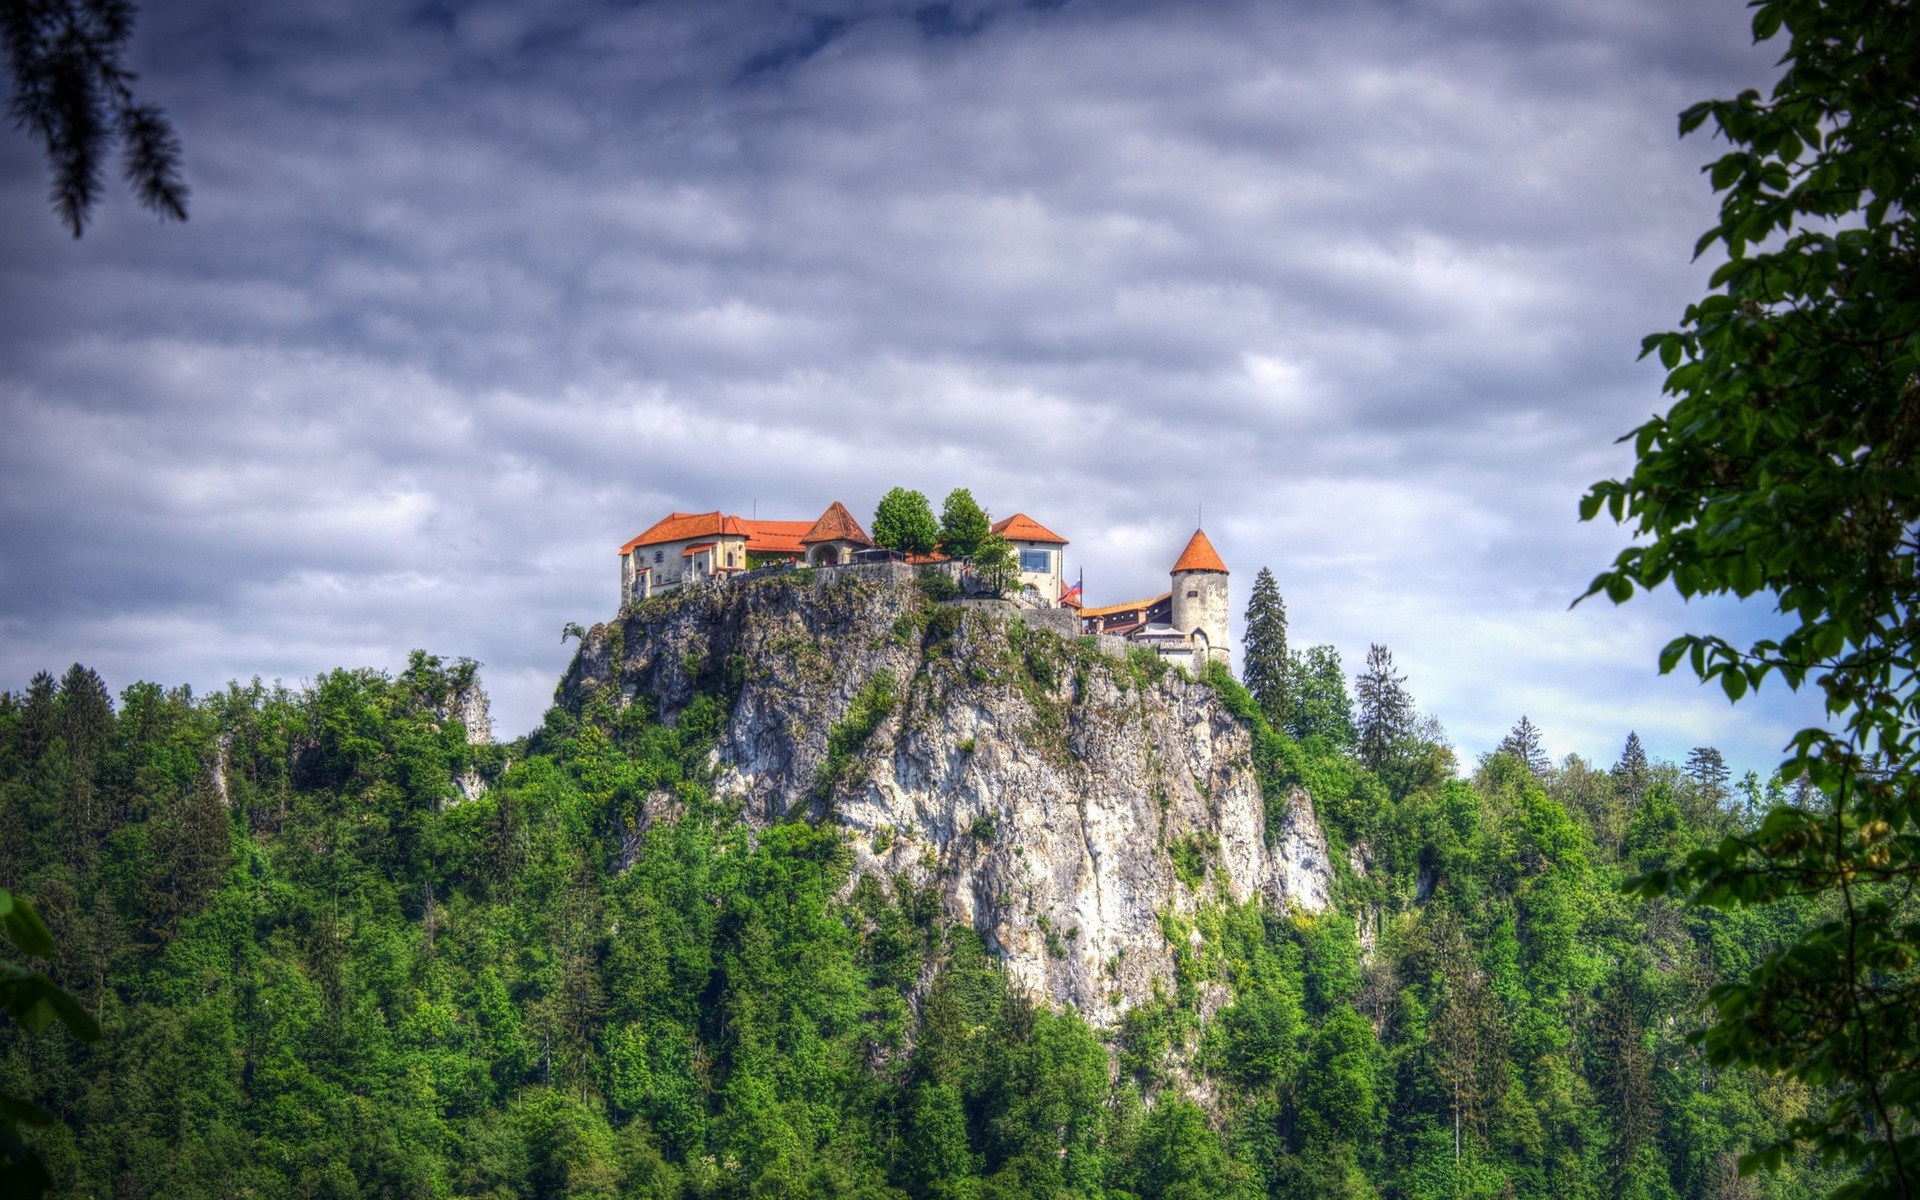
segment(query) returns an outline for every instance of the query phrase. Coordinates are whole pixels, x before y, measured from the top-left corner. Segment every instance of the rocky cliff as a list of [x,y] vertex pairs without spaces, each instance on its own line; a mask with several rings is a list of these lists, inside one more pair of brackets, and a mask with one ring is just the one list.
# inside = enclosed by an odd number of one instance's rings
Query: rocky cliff
[[[1251,760],[1251,735],[1208,688],[1139,655],[1047,627],[1058,614],[1022,613],[1007,605],[934,603],[904,567],[882,565],[751,579],[654,598],[589,632],[562,688],[563,697],[648,703],[671,724],[703,690],[723,695],[728,717],[715,754],[716,793],[739,800],[750,822],[828,818],[849,829],[857,870],[935,886],[950,919],[974,927],[1029,989],[1075,1005],[1096,1025],[1109,1026],[1127,1009],[1170,987],[1174,953],[1166,935],[1203,904],[1262,896],[1280,908],[1324,909],[1331,884],[1325,841],[1305,792],[1263,799]],[[1285,805],[1269,823],[1266,804]]]

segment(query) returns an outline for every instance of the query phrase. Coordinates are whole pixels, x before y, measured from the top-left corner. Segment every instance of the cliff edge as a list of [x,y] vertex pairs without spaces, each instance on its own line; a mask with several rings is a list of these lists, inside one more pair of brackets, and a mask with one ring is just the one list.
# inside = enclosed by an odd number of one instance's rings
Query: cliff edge
[[646,702],[660,720],[673,724],[702,693],[719,696],[726,717],[712,761],[716,797],[735,800],[755,825],[800,817],[837,822],[849,831],[857,871],[936,890],[948,919],[972,926],[1026,988],[1075,1005],[1096,1026],[1111,1027],[1128,1008],[1173,989],[1173,933],[1204,904],[1262,898],[1278,908],[1325,909],[1331,881],[1325,840],[1305,791],[1263,798],[1252,761],[1250,732],[1208,685],[1164,668],[1152,655],[1073,635],[1058,611],[1022,611],[1004,603],[936,603],[903,565],[885,564],[752,578],[655,597],[588,631],[561,688],[562,704]]

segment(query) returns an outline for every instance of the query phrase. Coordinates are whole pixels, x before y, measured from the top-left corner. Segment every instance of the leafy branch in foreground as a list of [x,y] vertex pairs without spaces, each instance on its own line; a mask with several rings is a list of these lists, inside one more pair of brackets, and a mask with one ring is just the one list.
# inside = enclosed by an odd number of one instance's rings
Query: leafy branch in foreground
[[[53,983],[46,975],[0,959],[0,1005],[23,1029],[36,1034],[57,1020],[81,1041],[94,1042],[100,1038],[100,1026],[76,999]],[[52,1118],[29,1100],[0,1091],[0,1196],[36,1198],[51,1187],[51,1178],[39,1154],[20,1135],[21,1126],[38,1127],[50,1124]],[[0,887],[0,924],[17,953],[48,959],[56,952],[52,935],[28,902]]]
[[136,101],[131,86],[136,77],[121,61],[132,36],[135,5],[126,0],[0,0],[0,32],[14,89],[9,108],[13,123],[43,145],[53,176],[51,199],[62,224],[78,239],[101,191],[102,163],[114,141],[122,146],[124,177],[143,206],[166,219],[185,221],[188,189],[180,174],[181,147],[168,120],[158,107]]
[[1690,107],[1679,119],[1683,135],[1710,123],[1732,148],[1706,169],[1722,199],[1719,223],[1699,240],[1697,253],[1719,246],[1728,257],[1678,330],[1649,336],[1642,352],[1659,356],[1673,406],[1632,433],[1638,462],[1627,479],[1597,483],[1580,504],[1583,520],[1607,513],[1642,537],[1590,586],[1617,602],[1669,582],[1684,596],[1770,594],[1793,627],[1743,648],[1717,635],[1685,635],[1660,654],[1663,673],[1685,663],[1736,701],[1775,672],[1795,689],[1811,680],[1824,691],[1830,725],[1797,733],[1782,772],[1818,787],[1815,803],[1774,807],[1755,829],[1633,881],[1642,895],[1684,894],[1697,903],[1727,908],[1814,896],[1827,918],[1710,997],[1716,1020],[1700,1037],[1711,1062],[1762,1067],[1828,1090],[1832,1100],[1744,1165],[1777,1165],[1794,1142],[1859,1171],[1836,1195],[1913,1197],[1920,1188],[1920,917],[1911,890],[1920,882],[1920,402],[1920,87],[1920,6],[1884,0],[1757,0],[1752,26],[1757,41],[1786,33],[1785,72],[1767,99],[1755,91]]

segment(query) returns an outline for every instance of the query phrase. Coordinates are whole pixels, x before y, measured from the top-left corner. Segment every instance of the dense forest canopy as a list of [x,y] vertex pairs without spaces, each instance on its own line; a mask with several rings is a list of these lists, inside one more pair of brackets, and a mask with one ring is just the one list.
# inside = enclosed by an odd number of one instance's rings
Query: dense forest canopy
[[[709,751],[728,716],[728,673],[718,664],[670,728],[646,708],[561,699],[535,734],[513,745],[472,745],[454,713],[474,668],[418,654],[399,675],[342,669],[299,691],[253,684],[202,697],[139,683],[115,698],[82,666],[0,696],[0,885],[36,900],[59,945],[51,973],[101,1019],[103,1041],[0,1033],[0,1092],[31,1097],[59,1119],[31,1135],[64,1194],[106,1196],[1013,1196],[1790,1197],[1823,1193],[1834,1180],[1812,1163],[1743,1179],[1735,1157],[1820,1101],[1805,1086],[1709,1066],[1686,1039],[1704,994],[1816,914],[1789,906],[1726,914],[1624,898],[1617,883],[1741,827],[1751,809],[1724,781],[1627,753],[1613,770],[1571,758],[1539,773],[1505,753],[1464,777],[1432,721],[1406,727],[1369,768],[1356,753],[1352,721],[1326,721],[1327,687],[1300,687],[1303,738],[1268,724],[1255,699],[1219,669],[1208,682],[1249,724],[1270,805],[1303,783],[1317,800],[1339,872],[1335,910],[1317,917],[1221,902],[1164,931],[1179,949],[1163,995],[1105,1031],[1014,986],[972,930],[946,924],[934,895],[852,874],[845,831],[828,820],[751,825],[712,793]],[[1298,656],[1325,676],[1323,647]]]

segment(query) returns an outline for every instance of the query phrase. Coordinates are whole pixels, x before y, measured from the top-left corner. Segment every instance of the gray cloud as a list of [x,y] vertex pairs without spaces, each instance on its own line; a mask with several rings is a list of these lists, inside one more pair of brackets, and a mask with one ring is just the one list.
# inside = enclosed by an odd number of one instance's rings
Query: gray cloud
[[9,303],[0,331],[0,674],[84,659],[115,679],[305,678],[334,665],[397,665],[411,645],[483,659],[505,732],[532,725],[565,658],[559,626],[611,611],[616,545],[668,507],[810,516],[836,496],[864,514],[887,486],[970,487],[999,513],[1023,508],[1065,533],[1096,601],[1155,590],[1204,501],[1208,526],[1244,586],[1261,563],[1280,576],[1300,639],[1393,646],[1422,702],[1470,753],[1488,748],[1524,710],[1556,750],[1610,756],[1631,726],[1669,756],[1705,740],[1763,768],[1807,709],[1772,697],[1738,710],[1651,670],[1657,646],[1692,621],[1757,628],[1766,614],[1657,601],[1566,609],[1622,538],[1572,520],[1578,492],[1629,461],[1612,440],[1658,406],[1658,373],[1633,360],[1641,334],[1672,321],[1706,276],[1686,255],[1713,208],[1696,169],[1710,145],[1674,139],[1673,114],[1691,100],[1763,81],[1770,69],[1731,3],[823,4],[653,2],[648,4],[188,5],[143,14],[144,87],[176,116],[189,150],[194,220],[158,230],[117,198],[77,245],[44,212],[40,166],[20,138],[0,145],[0,266]]

